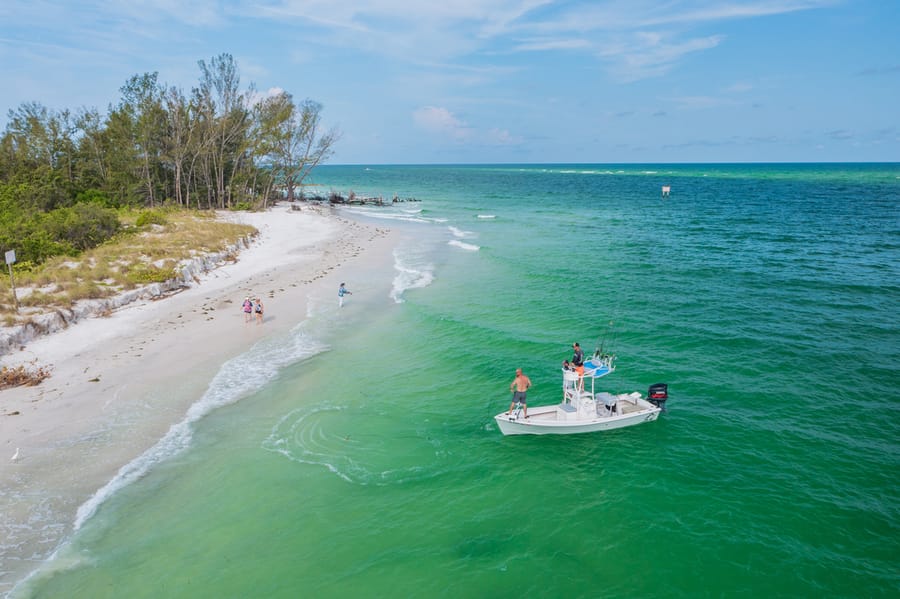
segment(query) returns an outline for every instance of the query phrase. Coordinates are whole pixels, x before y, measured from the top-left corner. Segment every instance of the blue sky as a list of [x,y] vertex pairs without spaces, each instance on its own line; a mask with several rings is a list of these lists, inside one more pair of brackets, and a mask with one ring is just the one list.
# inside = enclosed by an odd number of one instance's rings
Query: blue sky
[[199,79],[198,61],[229,52],[239,64],[242,84],[264,94],[276,88],[323,103],[323,120],[344,132],[331,163],[662,162],[900,161],[900,0],[356,0],[121,0],[3,0],[0,4],[0,124],[5,128],[8,110],[33,100],[56,110],[94,107],[103,110],[120,99],[119,89],[131,75],[157,71],[161,82],[190,91]]

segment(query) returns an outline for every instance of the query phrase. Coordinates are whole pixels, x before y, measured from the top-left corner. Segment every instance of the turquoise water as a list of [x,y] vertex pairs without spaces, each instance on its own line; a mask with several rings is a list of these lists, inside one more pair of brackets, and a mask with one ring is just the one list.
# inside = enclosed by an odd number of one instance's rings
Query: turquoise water
[[[348,208],[346,212],[402,231],[392,270],[347,283],[354,294],[341,312],[317,305],[288,337],[267,339],[249,355],[225,365],[186,423],[84,510],[75,535],[18,594],[39,597],[338,597],[897,596],[900,591],[900,452],[897,402],[900,398],[900,164],[777,165],[324,166],[314,176],[324,189],[419,199],[387,208]],[[508,385],[520,365],[534,382],[529,404],[556,403],[562,391],[558,367],[575,341],[616,351],[618,370],[602,381],[610,392],[643,391],[653,382],[669,383],[669,410],[656,422],[602,434],[559,437],[502,437],[491,419],[509,403]],[[660,199],[661,185],[673,186],[669,200]]]

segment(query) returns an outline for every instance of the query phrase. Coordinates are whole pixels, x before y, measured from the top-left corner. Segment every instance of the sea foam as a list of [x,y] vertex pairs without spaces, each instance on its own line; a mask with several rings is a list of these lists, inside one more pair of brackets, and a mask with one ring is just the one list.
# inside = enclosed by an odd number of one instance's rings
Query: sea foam
[[448,245],[454,246],[467,251],[476,251],[480,250],[480,246],[459,241],[460,240],[449,240]]
[[394,249],[394,267],[397,272],[394,278],[390,297],[397,303],[404,303],[403,295],[406,290],[426,287],[434,281],[434,265],[412,251]]
[[421,216],[421,209],[413,212],[402,210],[398,211],[392,208],[376,207],[369,208],[354,207],[341,209],[348,214],[381,220],[396,221],[400,221],[414,223],[421,223],[425,224],[442,221]]
[[203,396],[189,408],[184,419],[170,427],[166,435],[139,457],[122,467],[110,481],[78,508],[73,530],[78,530],[97,510],[101,505],[119,490],[140,479],[156,465],[168,459],[189,447],[193,434],[194,424],[208,414],[219,408],[236,402],[262,387],[276,376],[282,367],[324,351],[328,348],[302,332],[304,323],[300,323],[286,336],[261,340],[247,352],[224,363],[212,380]]
[[454,226],[449,226],[448,228],[451,233],[456,237],[465,239],[466,238],[471,238],[475,236],[474,232],[462,230]]

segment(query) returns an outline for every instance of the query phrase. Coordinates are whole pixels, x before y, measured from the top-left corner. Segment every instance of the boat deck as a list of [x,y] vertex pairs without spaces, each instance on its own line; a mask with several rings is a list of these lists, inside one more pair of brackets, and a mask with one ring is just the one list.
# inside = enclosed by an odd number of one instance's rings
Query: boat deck
[[[598,401],[595,405],[596,415],[584,412],[578,413],[575,405],[569,403],[546,406],[536,406],[527,410],[527,420],[535,424],[543,422],[569,422],[620,417],[645,411],[652,406],[642,399],[634,400],[630,398],[619,398],[616,404],[616,411],[610,413],[602,402]],[[523,418],[520,414],[519,419]]]

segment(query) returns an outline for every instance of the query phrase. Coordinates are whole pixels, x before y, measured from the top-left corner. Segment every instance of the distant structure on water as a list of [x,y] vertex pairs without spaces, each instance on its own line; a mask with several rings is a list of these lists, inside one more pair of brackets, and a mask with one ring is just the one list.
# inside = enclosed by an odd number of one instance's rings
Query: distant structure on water
[[670,195],[671,187],[667,185],[666,186],[662,186],[662,189],[661,194],[663,198],[668,198]]

